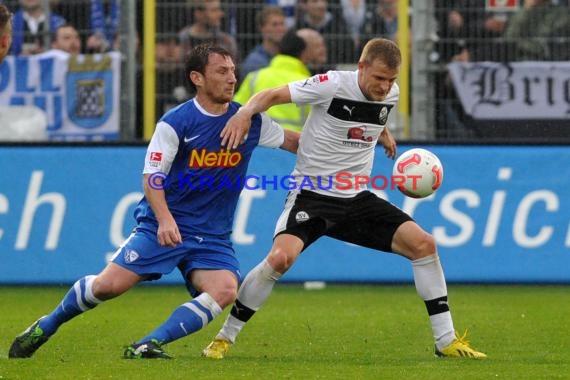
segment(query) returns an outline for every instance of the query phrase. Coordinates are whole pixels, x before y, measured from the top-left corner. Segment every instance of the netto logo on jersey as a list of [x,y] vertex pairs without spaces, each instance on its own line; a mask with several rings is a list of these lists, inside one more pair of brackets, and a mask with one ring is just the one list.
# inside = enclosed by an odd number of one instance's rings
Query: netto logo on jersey
[[242,154],[239,152],[231,152],[225,149],[222,149],[218,152],[210,152],[203,148],[200,150],[192,150],[189,161],[189,167],[196,168],[235,167],[242,161]]

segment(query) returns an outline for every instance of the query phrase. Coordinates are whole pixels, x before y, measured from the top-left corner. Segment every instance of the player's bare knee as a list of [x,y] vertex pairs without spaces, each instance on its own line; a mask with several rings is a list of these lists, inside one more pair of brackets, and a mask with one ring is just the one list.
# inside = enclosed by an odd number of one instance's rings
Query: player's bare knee
[[94,297],[102,301],[108,300],[119,296],[128,290],[129,290],[132,285],[118,279],[114,278],[109,278],[109,276],[98,276],[93,283],[92,291]]
[[280,247],[275,247],[270,254],[268,261],[272,268],[276,271],[280,273],[285,273],[293,264],[295,260],[295,256],[289,253],[287,250]]
[[237,297],[237,287],[227,286],[217,291],[215,296],[213,297],[222,309],[229,305],[233,304]]
[[424,233],[415,243],[413,248],[414,254],[414,259],[418,259],[432,255],[437,252],[436,244],[435,240],[432,235],[428,234],[429,233]]
[[116,285],[114,281],[108,279],[101,276],[98,276],[93,283],[92,290],[94,297],[100,300],[106,300],[111,299],[121,294],[122,292],[118,290]]
[[222,299],[220,302],[220,307],[225,308],[225,307],[234,303],[237,297],[237,289],[235,288],[226,288],[222,294]]

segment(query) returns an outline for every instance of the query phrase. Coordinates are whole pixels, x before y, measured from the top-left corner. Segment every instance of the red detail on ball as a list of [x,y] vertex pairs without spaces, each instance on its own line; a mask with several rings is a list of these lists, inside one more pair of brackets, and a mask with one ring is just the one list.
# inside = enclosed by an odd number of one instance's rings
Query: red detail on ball
[[439,188],[441,184],[442,180],[442,174],[441,169],[439,166],[435,165],[432,168],[432,173],[434,174],[435,178],[435,180],[432,186],[432,189],[435,190]]
[[411,157],[398,163],[397,168],[398,172],[403,173],[404,173],[404,169],[409,165],[414,163],[419,165],[421,161],[421,157],[418,153],[414,153]]

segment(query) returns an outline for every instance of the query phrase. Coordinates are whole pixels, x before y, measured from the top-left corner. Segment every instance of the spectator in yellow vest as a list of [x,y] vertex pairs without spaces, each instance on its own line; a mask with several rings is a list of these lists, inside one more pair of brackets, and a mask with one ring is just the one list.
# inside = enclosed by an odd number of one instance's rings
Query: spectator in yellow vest
[[[326,63],[327,52],[325,42],[319,32],[311,29],[302,29],[297,31],[291,30],[286,33],[280,44],[280,53],[275,56],[267,67],[249,73],[245,78],[234,98],[238,103],[245,104],[253,95],[262,90],[269,88],[277,87],[292,81],[308,78],[312,75],[310,67],[320,67]],[[309,106],[298,107],[294,104],[285,104],[271,107],[266,113],[286,130],[301,131],[303,125],[309,112]]]

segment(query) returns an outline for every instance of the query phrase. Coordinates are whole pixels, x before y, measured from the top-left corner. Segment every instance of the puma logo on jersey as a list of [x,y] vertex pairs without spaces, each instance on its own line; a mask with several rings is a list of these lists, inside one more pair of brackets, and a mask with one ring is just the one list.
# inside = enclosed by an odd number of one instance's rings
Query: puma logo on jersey
[[346,105],[344,105],[343,108],[343,110],[345,110],[350,114],[348,115],[352,116],[352,111],[354,110],[355,106],[354,106],[351,108],[350,108]]

